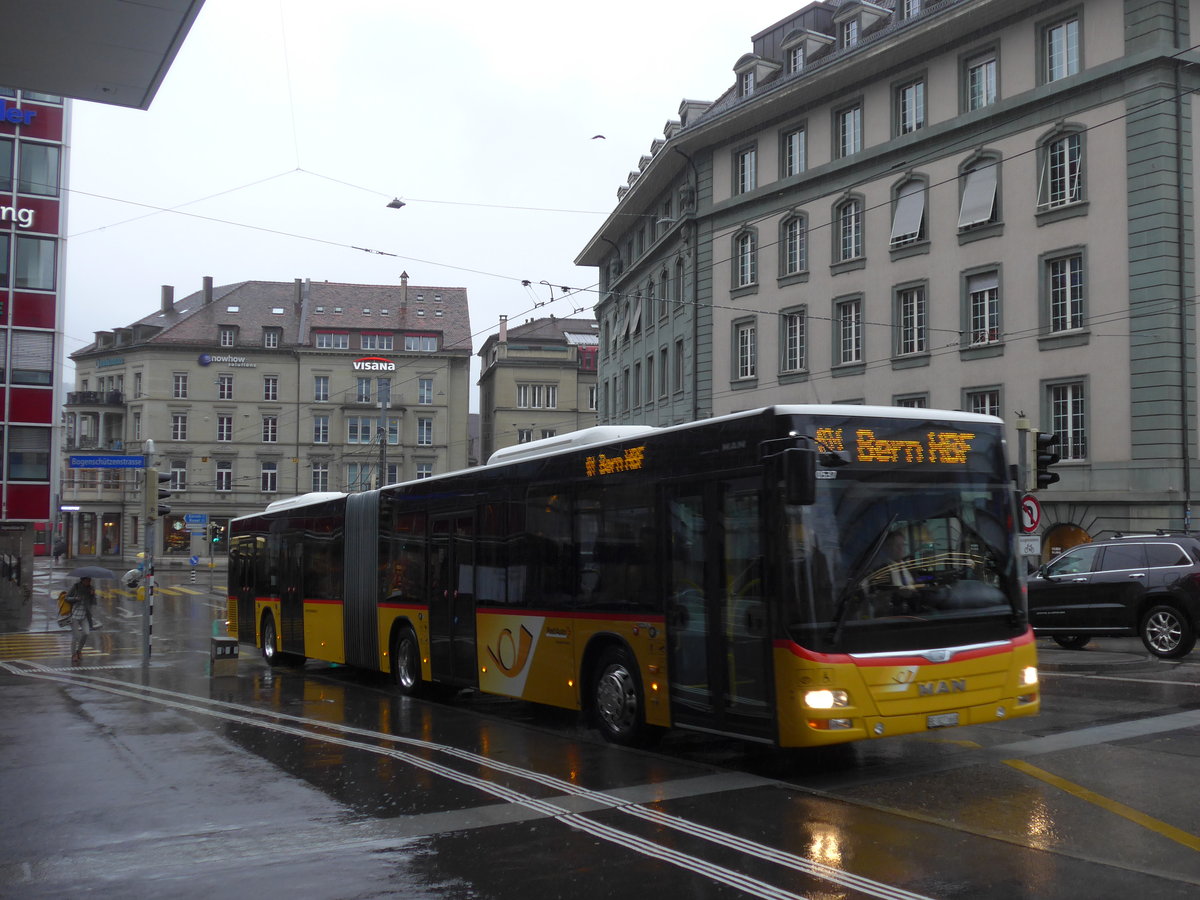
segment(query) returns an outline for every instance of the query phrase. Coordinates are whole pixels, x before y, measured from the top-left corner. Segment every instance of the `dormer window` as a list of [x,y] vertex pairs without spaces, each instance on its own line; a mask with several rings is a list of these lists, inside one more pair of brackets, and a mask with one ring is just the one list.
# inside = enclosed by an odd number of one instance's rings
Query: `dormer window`
[[315,313],[320,314],[324,314],[325,310],[324,306],[316,306],[315,309]]
[[755,75],[753,70],[742,73],[739,80],[739,95],[745,97],[753,93],[755,85]]
[[765,59],[753,53],[748,53],[739,58],[733,69],[737,79],[737,88],[738,96],[745,97],[752,95],[758,86],[781,68],[780,63]]
[[390,310],[387,308],[381,308],[380,311],[380,315],[383,316],[387,316],[390,314]]
[[842,23],[841,30],[841,48],[849,48],[857,45],[859,38],[859,23],[858,19],[852,19]]
[[283,315],[285,312],[284,308],[280,307],[275,307],[270,310],[273,315]]
[[228,305],[226,311],[229,313],[236,313],[240,312],[240,305]]
[[805,62],[805,54],[803,46],[798,46],[790,49],[788,53],[788,74],[794,74],[803,71]]
[[222,347],[232,347],[236,345],[237,329],[235,326],[221,326],[219,330],[219,345]]
[[371,310],[365,307],[362,311],[363,316],[368,317],[372,314]]
[[336,315],[341,315],[343,312],[343,308],[339,306],[335,306],[333,309],[333,313]]

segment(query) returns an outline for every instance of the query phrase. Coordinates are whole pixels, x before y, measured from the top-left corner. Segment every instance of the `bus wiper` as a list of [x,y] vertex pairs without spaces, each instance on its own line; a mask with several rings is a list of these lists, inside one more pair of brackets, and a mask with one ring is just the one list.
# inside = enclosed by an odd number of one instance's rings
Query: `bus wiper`
[[834,646],[838,646],[849,610],[849,602],[890,533],[892,527],[898,517],[898,513],[892,516],[877,537],[860,563],[852,572],[852,576],[848,578],[839,597],[835,610],[834,626],[831,630],[831,641]]

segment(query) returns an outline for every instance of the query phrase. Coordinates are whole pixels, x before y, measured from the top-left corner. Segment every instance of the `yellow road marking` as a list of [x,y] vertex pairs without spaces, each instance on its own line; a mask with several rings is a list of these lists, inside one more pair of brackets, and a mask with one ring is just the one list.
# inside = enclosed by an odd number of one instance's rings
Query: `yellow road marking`
[[175,586],[172,590],[178,591],[193,595],[205,595],[209,592],[187,586]]
[[[61,632],[29,632],[0,634],[0,659],[9,660],[59,658],[70,655],[71,634],[68,630]],[[106,652],[85,647],[84,656],[108,656]]]
[[1200,836],[1182,830],[1109,798],[1046,771],[1021,760],[1013,759],[1004,761],[1007,765],[1110,812],[1123,817],[1182,845],[1190,849],[1200,851]]

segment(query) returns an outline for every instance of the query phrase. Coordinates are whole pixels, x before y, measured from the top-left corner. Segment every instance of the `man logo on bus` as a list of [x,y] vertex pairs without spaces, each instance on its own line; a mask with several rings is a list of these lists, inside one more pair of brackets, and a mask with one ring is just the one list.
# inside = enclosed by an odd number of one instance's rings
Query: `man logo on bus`
[[516,677],[525,667],[529,658],[533,638],[532,634],[523,624],[520,628],[519,641],[515,641],[511,629],[505,628],[499,634],[496,641],[496,649],[488,645],[488,653],[502,672],[509,677]]

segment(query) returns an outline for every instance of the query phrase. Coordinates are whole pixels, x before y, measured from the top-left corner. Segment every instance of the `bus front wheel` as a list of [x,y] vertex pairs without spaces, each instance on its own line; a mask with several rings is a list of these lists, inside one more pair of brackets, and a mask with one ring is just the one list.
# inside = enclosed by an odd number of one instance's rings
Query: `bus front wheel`
[[613,646],[603,651],[596,670],[597,674],[593,684],[593,708],[595,723],[604,737],[614,743],[630,746],[640,745],[648,739],[648,729],[644,721],[644,696],[632,654],[625,647]]
[[261,632],[262,638],[262,654],[267,664],[273,667],[283,664],[282,654],[278,651],[277,633],[273,617],[268,613],[263,619]]
[[419,691],[421,680],[420,653],[419,646],[415,633],[409,628],[404,628],[399,632],[394,640],[392,651],[392,672],[395,683],[400,693],[406,696],[415,696]]

